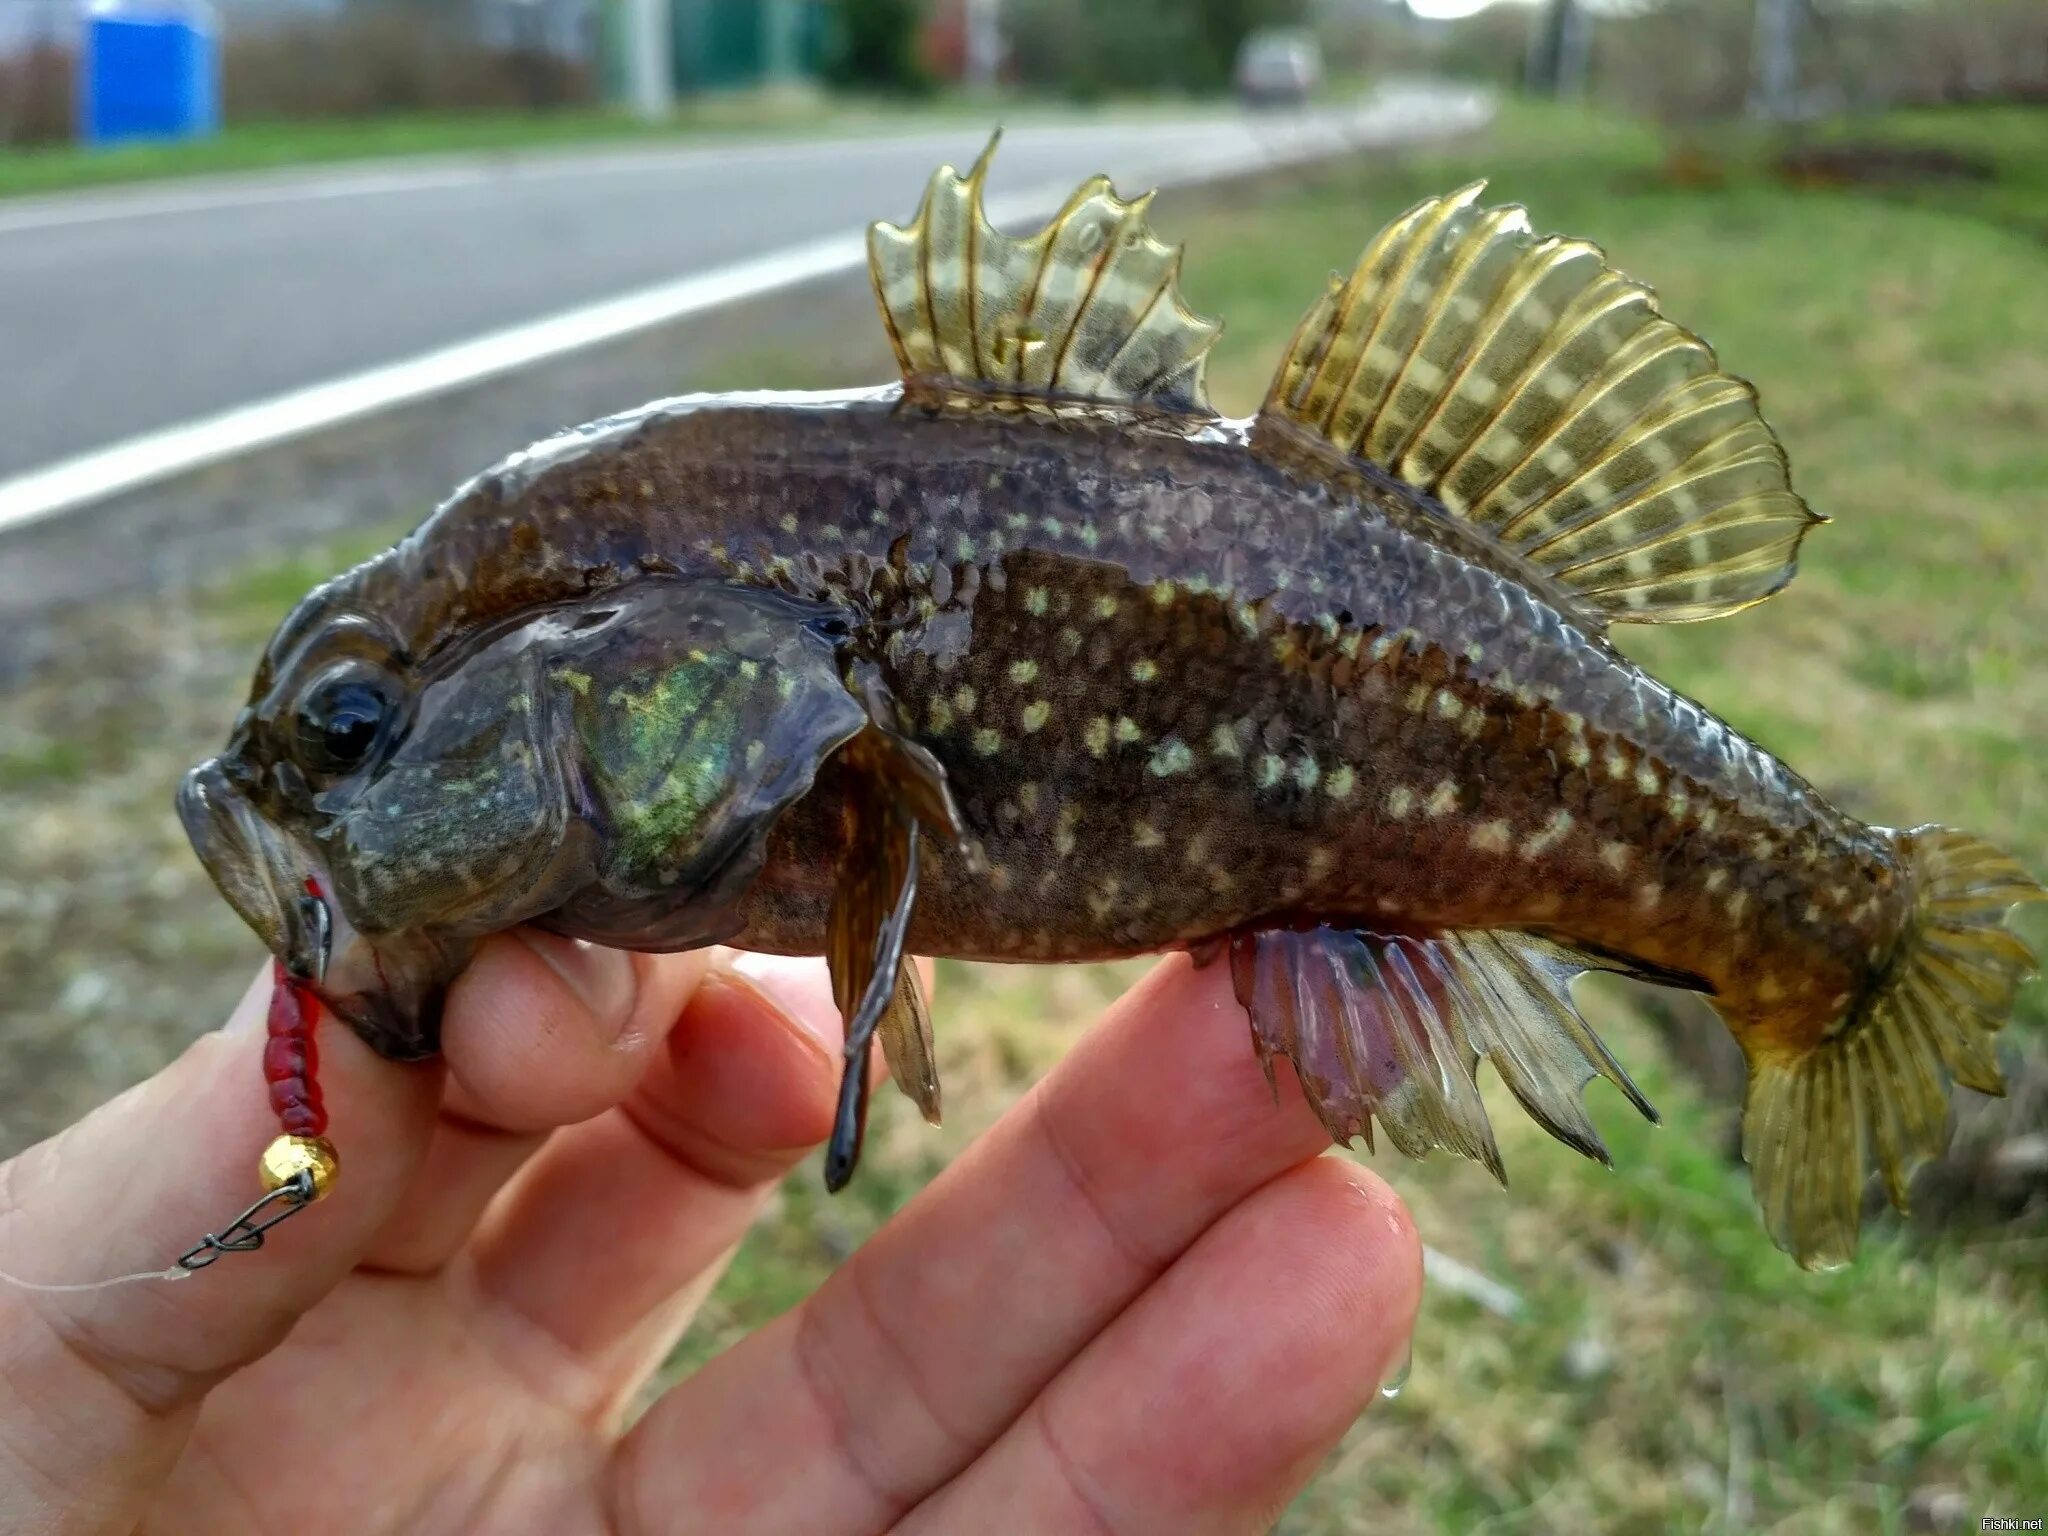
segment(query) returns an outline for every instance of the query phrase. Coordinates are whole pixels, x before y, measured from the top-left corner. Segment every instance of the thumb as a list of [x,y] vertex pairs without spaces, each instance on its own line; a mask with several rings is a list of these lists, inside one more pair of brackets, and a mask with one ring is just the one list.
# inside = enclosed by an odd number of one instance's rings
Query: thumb
[[346,1274],[398,1204],[416,1172],[433,1124],[440,1091],[439,1067],[394,1065],[376,1057],[330,1014],[320,1021],[321,1076],[343,1164],[330,1194],[274,1232],[261,1252],[231,1254],[179,1283],[143,1282],[89,1290],[37,1289],[169,1267],[205,1233],[219,1231],[261,1194],[258,1155],[279,1130],[269,1111],[261,1065],[268,973],[245,995],[226,1028],[197,1041],[167,1069],[0,1168],[0,1270],[30,1287],[0,1282],[0,1531],[68,1533],[131,1528],[177,1459],[208,1389],[269,1350]]

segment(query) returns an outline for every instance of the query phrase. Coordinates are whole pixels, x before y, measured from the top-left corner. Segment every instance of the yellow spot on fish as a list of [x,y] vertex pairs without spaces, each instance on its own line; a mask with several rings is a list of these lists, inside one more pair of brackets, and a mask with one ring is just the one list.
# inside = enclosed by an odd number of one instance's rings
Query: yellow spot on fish
[[1038,663],[1034,660],[1026,659],[1012,663],[1008,673],[1011,683],[1025,685],[1034,681],[1038,674]]
[[1133,680],[1140,683],[1149,683],[1157,678],[1159,669],[1156,663],[1149,659],[1141,659],[1131,664],[1130,673]]
[[589,674],[565,667],[557,670],[554,674],[557,679],[572,689],[581,696],[587,696],[593,680]]
[[1719,813],[1717,806],[1708,805],[1701,810],[1698,816],[1698,823],[1702,830],[1710,832],[1718,825]]
[[1637,787],[1644,796],[1654,796],[1660,792],[1662,785],[1658,774],[1646,763],[1638,769],[1636,776]]
[[1575,741],[1567,748],[1567,757],[1574,767],[1585,768],[1591,760],[1591,751],[1583,741]]
[[1639,886],[1636,895],[1637,906],[1646,909],[1653,908],[1661,902],[1663,889],[1660,883],[1654,882],[1646,882]]
[[1054,845],[1056,853],[1061,859],[1071,855],[1076,846],[1076,830],[1080,814],[1072,805],[1062,808],[1055,830]]
[[1078,650],[1082,642],[1081,632],[1072,626],[1063,626],[1058,635],[1059,644],[1063,652],[1070,655]]
[[976,753],[983,756],[991,756],[1001,749],[1002,741],[1000,734],[995,729],[983,728],[976,731],[972,740],[972,746]]
[[1459,699],[1448,689],[1440,689],[1436,695],[1436,705],[1438,713],[1448,719],[1456,719],[1462,712],[1464,707]]
[[1526,858],[1535,858],[1556,844],[1570,829],[1574,821],[1572,812],[1560,808],[1554,812],[1542,828],[1525,839],[1519,852]]
[[760,670],[760,663],[751,659],[743,659],[739,664],[737,670],[741,678],[750,681],[758,677]]
[[1627,845],[1618,841],[1607,841],[1601,846],[1600,855],[1603,862],[1618,873],[1626,867],[1632,855]]
[[1325,792],[1330,798],[1341,801],[1349,798],[1354,791],[1356,780],[1355,771],[1348,765],[1340,765],[1329,776],[1325,782]]
[[1021,809],[1028,815],[1037,814],[1042,786],[1035,782],[1027,782],[1019,787],[1018,799]]
[[1689,808],[1689,797],[1683,788],[1675,787],[1667,800],[1667,811],[1673,819],[1683,820]]
[[1611,778],[1618,780],[1627,778],[1631,772],[1626,756],[1618,750],[1610,749],[1603,759],[1603,764]]
[[933,700],[928,710],[928,728],[935,733],[942,733],[949,730],[954,720],[952,706],[942,698]]
[[1115,738],[1118,742],[1128,744],[1138,741],[1142,734],[1135,722],[1128,716],[1119,716],[1115,722],[1114,731]]
[[1258,766],[1256,782],[1260,788],[1271,788],[1279,783],[1283,775],[1285,766],[1281,758],[1276,755],[1269,753],[1262,756]]
[[1764,860],[1770,858],[1774,851],[1774,844],[1768,836],[1760,834],[1752,840],[1752,856],[1759,860]]
[[1155,848],[1161,846],[1164,841],[1162,834],[1148,822],[1140,820],[1133,825],[1133,844],[1140,848]]
[[1821,920],[1822,914],[1818,906],[1811,902],[1807,902],[1803,912],[1804,921],[1810,924],[1816,924]]
[[1305,791],[1312,791],[1320,780],[1320,768],[1313,756],[1305,755],[1296,761],[1294,769],[1294,777],[1300,788]]
[[1748,900],[1748,892],[1738,889],[1727,898],[1726,909],[1731,918],[1739,918],[1746,907]]
[[1100,595],[1094,600],[1093,611],[1096,617],[1106,620],[1115,616],[1119,610],[1119,602],[1117,598],[1109,595]]
[[1219,757],[1231,759],[1239,758],[1242,754],[1242,747],[1234,728],[1228,724],[1219,724],[1213,728],[1211,735],[1211,745],[1213,753]]
[[748,742],[744,755],[746,765],[750,768],[758,766],[765,754],[765,744],[758,740]]
[[1172,603],[1177,595],[1176,585],[1170,580],[1163,579],[1153,583],[1150,590],[1153,604],[1163,607]]
[[1192,754],[1188,747],[1177,738],[1168,738],[1154,752],[1148,764],[1148,769],[1154,776],[1165,777],[1185,771],[1192,763]]
[[1041,617],[1046,613],[1048,604],[1048,594],[1044,587],[1036,586],[1028,589],[1025,595],[1025,607],[1031,615]]
[[1493,820],[1479,825],[1471,831],[1468,841],[1473,848],[1485,852],[1503,852],[1509,847],[1511,839],[1511,828],[1506,820]]
[[1425,806],[1426,813],[1433,818],[1439,818],[1447,814],[1456,806],[1458,799],[1458,790],[1454,781],[1448,778],[1441,781],[1434,790]]
[[1024,730],[1028,733],[1035,733],[1043,727],[1049,718],[1051,710],[1049,702],[1043,699],[1032,701],[1022,712],[1021,719]]
[[1427,686],[1418,684],[1411,689],[1406,701],[1406,708],[1413,713],[1422,713],[1428,705],[1430,692]]
[[1413,808],[1415,798],[1412,790],[1403,784],[1393,788],[1387,796],[1386,807],[1388,815],[1394,819],[1403,819],[1409,815]]
[[955,690],[953,697],[953,706],[960,715],[970,715],[974,710],[978,700],[977,691],[970,685],[962,685]]
[[1727,883],[1729,877],[1727,869],[1721,868],[1715,868],[1706,875],[1704,882],[1704,889],[1710,893],[1717,891]]
[[1199,830],[1188,840],[1183,852],[1183,863],[1191,868],[1199,867],[1206,861],[1208,850],[1208,833],[1203,830]]
[[1110,743],[1111,727],[1107,717],[1097,716],[1090,721],[1084,732],[1084,743],[1090,753],[1097,758],[1104,756]]

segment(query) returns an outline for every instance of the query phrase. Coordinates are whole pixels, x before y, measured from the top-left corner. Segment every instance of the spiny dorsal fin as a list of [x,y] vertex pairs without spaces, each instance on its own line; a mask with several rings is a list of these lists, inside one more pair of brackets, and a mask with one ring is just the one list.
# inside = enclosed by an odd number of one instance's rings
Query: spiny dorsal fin
[[1616,272],[1589,242],[1533,235],[1521,207],[1480,208],[1477,184],[1415,207],[1374,239],[1348,280],[1336,280],[1301,323],[1261,413],[1254,446],[1269,454],[1307,435],[1338,463],[1362,458],[1430,496],[1556,582],[1594,619],[1658,623],[1718,617],[1769,597],[1791,580],[1802,533],[1819,519],[1790,488],[1786,456],[1758,413],[1754,388],[1719,371],[1707,345],[1658,313],[1651,291]]
[[916,216],[907,227],[876,222],[869,234],[870,274],[907,386],[944,398],[974,400],[1015,409],[1061,401],[1136,407],[1167,414],[1209,416],[1203,373],[1207,353],[1222,327],[1189,311],[1177,290],[1181,251],[1158,241],[1145,222],[1152,193],[1129,202],[1119,199],[1103,175],[1084,181],[1050,223],[1030,238],[1012,238],[994,230],[983,209],[983,191],[996,137],[964,179],[948,165],[934,174]]

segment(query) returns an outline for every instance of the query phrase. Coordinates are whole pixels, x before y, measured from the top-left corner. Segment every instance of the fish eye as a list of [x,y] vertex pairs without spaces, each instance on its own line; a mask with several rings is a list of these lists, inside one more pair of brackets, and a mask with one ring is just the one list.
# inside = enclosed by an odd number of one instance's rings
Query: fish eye
[[350,772],[367,760],[384,738],[395,709],[394,692],[386,679],[353,667],[318,679],[302,696],[295,718],[297,754],[304,766],[316,772],[332,774]]

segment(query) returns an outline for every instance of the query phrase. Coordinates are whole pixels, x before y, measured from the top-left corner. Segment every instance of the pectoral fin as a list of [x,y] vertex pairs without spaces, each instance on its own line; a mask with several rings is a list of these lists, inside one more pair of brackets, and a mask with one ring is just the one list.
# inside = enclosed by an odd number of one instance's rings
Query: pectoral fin
[[[829,916],[827,950],[836,1001],[845,1021],[845,1062],[835,1122],[827,1148],[826,1184],[835,1193],[849,1181],[858,1161],[868,1102],[868,1058],[874,1035],[893,1012],[901,1012],[906,967],[904,945],[916,899],[920,827],[950,839],[959,828],[940,764],[925,750],[881,724],[872,723],[842,750],[848,785],[844,803],[846,851]],[[913,1035],[918,1043],[897,1068],[899,1084],[920,1057],[919,1076],[930,1080],[928,1093],[904,1086],[929,1118],[936,1118],[938,1087],[931,1065],[928,1023],[918,1002],[907,1029],[893,1026],[890,1037],[906,1045]]]

